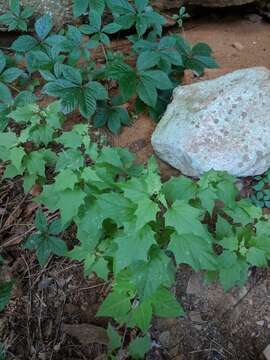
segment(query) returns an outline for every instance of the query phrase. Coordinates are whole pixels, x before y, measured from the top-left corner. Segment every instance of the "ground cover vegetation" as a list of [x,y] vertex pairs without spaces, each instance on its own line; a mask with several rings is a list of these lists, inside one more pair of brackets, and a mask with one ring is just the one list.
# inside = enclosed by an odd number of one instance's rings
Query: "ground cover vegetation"
[[[83,263],[85,276],[94,273],[110,285],[111,291],[100,306],[97,315],[112,318],[107,330],[110,341],[107,358],[117,359],[118,350],[123,346],[123,329],[136,329],[133,338],[125,350],[132,359],[143,358],[152,345],[148,331],[153,316],[169,317],[185,315],[185,311],[171,291],[178,264],[188,264],[196,271],[204,271],[206,281],[219,281],[226,291],[236,285],[242,285],[246,282],[251,266],[265,267],[270,256],[269,225],[267,216],[248,199],[241,198],[233,177],[223,172],[210,171],[196,181],[181,176],[162,183],[155,159],[151,158],[146,166],[138,165],[128,149],[99,146],[89,137],[89,121],[95,127],[107,126],[115,134],[131,120],[125,103],[133,100],[136,112],[144,111],[157,120],[163,112],[175,86],[179,85],[184,69],[190,69],[200,76],[206,68],[217,68],[208,45],[201,43],[192,46],[181,36],[174,34],[163,34],[166,19],[152,8],[147,0],[136,0],[131,3],[125,0],[94,0],[78,1],[74,0],[74,17],[81,17],[81,25],[71,25],[57,33],[53,33],[53,22],[48,14],[34,21],[34,34],[21,34],[7,51],[0,53],[0,157],[5,167],[3,177],[7,179],[21,177],[24,191],[28,193],[35,184],[40,184],[42,191],[32,200],[40,205],[35,216],[35,231],[25,239],[24,248],[35,251],[39,265],[44,266],[51,255],[66,256]],[[32,16],[32,9],[21,9],[19,2],[12,0],[9,12],[0,17],[0,22],[8,25],[9,30],[27,31],[27,20]],[[129,58],[120,52],[113,52],[110,47],[111,37],[120,32],[127,35],[132,50]],[[0,284],[0,311],[8,304],[12,291],[13,281]],[[60,236],[71,224],[75,224],[77,242],[69,249]],[[85,120],[65,132],[63,126],[67,115],[77,110]],[[43,209],[59,213],[59,218],[48,223]],[[92,55],[98,49],[102,49],[103,61],[98,64]],[[54,98],[48,106],[41,105],[40,101],[45,95]],[[186,11],[180,11],[176,18],[181,28]]]

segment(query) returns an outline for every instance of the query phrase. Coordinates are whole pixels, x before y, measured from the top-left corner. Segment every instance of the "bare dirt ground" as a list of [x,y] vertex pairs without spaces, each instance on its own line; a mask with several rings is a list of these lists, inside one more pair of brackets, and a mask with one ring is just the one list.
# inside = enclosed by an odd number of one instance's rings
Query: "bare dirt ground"
[[[95,314],[100,302],[109,290],[108,284],[98,281],[94,278],[84,279],[81,266],[66,259],[51,259],[45,269],[39,269],[34,255],[19,249],[18,246],[5,246],[5,255],[7,263],[0,275],[6,279],[15,278],[16,284],[10,304],[0,318],[0,339],[7,348],[7,359],[74,360],[79,359],[98,360],[105,350],[106,336],[103,329],[107,327],[108,319],[96,319]],[[149,360],[169,359],[182,360],[255,360],[261,358],[263,349],[270,343],[270,270],[252,271],[248,284],[242,289],[235,289],[226,295],[218,285],[204,286],[201,274],[195,274],[186,266],[179,270],[174,291],[182,302],[187,314],[186,319],[156,319],[151,330],[153,349],[148,356]],[[210,15],[201,19],[189,21],[185,28],[185,37],[194,43],[200,41],[208,43],[213,49],[221,68],[214,71],[207,71],[203,79],[197,79],[187,72],[184,83],[213,78],[236,69],[254,66],[265,66],[270,68],[270,24],[259,19],[227,16],[225,18]],[[18,243],[22,240],[21,236],[28,228],[35,209],[31,202],[31,196],[23,197],[20,188],[20,183],[2,182],[0,186],[0,244],[6,243],[11,239]],[[145,162],[154,153],[149,140],[156,124],[142,114],[131,126],[124,129],[120,135],[108,138],[114,146],[126,146],[138,156],[139,161]],[[179,173],[160,161],[163,178]],[[70,246],[74,240],[72,229],[64,236]]]

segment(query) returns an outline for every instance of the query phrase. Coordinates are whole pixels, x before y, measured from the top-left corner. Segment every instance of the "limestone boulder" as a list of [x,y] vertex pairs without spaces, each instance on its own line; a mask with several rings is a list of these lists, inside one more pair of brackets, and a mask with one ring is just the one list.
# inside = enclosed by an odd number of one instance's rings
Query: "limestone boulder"
[[187,176],[196,177],[211,169],[226,171],[238,177],[252,176],[263,173],[270,168],[270,71],[263,67],[257,67],[246,69],[238,70],[213,80],[203,81],[190,85],[180,86],[175,89],[172,102],[168,107],[163,117],[157,126],[152,136],[152,145],[157,155],[163,160],[179,170]]

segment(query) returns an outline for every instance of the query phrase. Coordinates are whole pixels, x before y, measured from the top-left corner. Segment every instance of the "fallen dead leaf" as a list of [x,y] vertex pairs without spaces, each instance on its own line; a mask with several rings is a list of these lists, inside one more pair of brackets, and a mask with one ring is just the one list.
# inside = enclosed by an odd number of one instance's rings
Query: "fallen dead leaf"
[[108,345],[108,338],[107,333],[105,329],[101,327],[89,324],[75,324],[77,325],[71,324],[63,324],[63,331],[67,333],[69,335],[76,338],[81,344],[85,345],[93,343],[104,345]]

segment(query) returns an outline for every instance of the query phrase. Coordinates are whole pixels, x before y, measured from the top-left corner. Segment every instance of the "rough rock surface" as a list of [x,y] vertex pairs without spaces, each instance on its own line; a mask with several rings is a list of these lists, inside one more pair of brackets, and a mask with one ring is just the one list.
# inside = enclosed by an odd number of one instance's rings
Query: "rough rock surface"
[[160,158],[179,170],[185,175],[196,177],[211,169],[227,171],[231,174],[239,177],[256,175],[265,172],[270,166],[270,71],[263,67],[257,67],[246,69],[238,70],[216,79],[179,87],[175,89],[173,101],[168,107],[166,112],[152,135],[152,144],[155,151]]
[[[72,0],[21,0],[20,3],[23,6],[29,5],[33,7],[37,16],[45,13],[49,13],[53,17],[54,23],[57,28],[61,28],[64,24],[72,20]],[[0,14],[4,12],[8,9],[8,0],[0,0]]]
[[254,2],[257,0],[202,0],[184,0],[184,4],[187,5],[197,5],[207,7],[223,7],[234,6],[238,6]]

